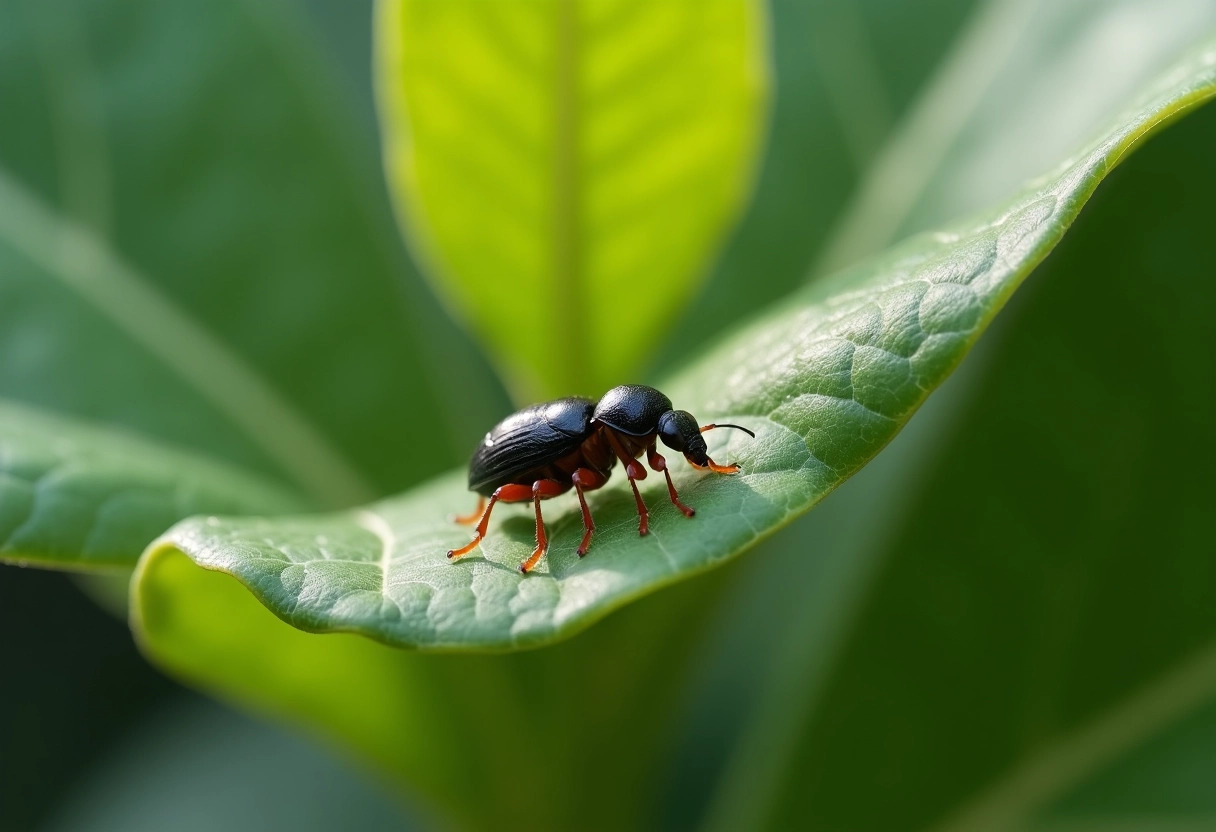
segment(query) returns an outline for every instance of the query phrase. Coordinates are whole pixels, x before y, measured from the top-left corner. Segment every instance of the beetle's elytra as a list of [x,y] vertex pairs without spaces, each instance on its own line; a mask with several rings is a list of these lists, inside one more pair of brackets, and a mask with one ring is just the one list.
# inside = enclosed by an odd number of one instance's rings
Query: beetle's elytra
[[637,503],[640,536],[648,534],[648,512],[635,482],[646,477],[646,470],[638,459],[644,452],[650,468],[664,473],[672,503],[689,518],[696,512],[680,501],[665,460],[656,450],[657,440],[683,454],[691,465],[725,475],[739,471],[737,464],[719,465],[709,457],[701,433],[716,428],[735,428],[755,437],[751,430],[732,424],[711,424],[701,427],[689,412],[673,410],[669,398],[654,388],[627,384],[608,391],[598,402],[582,397],[569,397],[531,406],[504,419],[487,434],[471,458],[469,466],[469,488],[480,495],[477,509],[468,516],[454,518],[462,524],[476,525],[474,538],[467,545],[447,552],[449,559],[464,555],[477,546],[485,536],[491,511],[497,502],[534,502],[536,522],[536,549],[519,567],[525,575],[549,549],[539,501],[575,489],[580,503],[585,531],[577,552],[581,558],[587,551],[595,528],[584,493],[604,486],[618,460],[624,466]]

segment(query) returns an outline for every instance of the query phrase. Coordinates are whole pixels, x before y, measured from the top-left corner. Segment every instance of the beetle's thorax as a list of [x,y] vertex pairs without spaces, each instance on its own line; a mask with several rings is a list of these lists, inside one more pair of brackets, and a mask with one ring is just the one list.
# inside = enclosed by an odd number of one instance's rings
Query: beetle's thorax
[[658,390],[643,385],[621,385],[610,390],[597,402],[592,420],[614,429],[619,433],[639,437],[648,436],[654,433],[660,417],[673,408],[670,399]]

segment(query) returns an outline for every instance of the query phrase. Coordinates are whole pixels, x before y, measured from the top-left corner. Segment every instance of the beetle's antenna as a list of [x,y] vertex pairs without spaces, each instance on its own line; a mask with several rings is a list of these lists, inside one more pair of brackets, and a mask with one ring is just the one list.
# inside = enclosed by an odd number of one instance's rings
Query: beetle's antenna
[[740,430],[746,433],[753,438],[755,438],[754,432],[748,429],[738,425],[722,423],[723,424],[708,424],[700,428],[700,432],[703,433],[716,428],[731,428]]

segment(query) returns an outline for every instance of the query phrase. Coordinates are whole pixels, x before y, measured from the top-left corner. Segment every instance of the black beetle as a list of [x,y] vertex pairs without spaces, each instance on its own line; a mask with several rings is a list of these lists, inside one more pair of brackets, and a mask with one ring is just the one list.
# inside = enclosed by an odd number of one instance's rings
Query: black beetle
[[754,438],[754,432],[734,424],[710,424],[700,428],[690,412],[673,410],[670,398],[653,388],[637,384],[614,387],[597,402],[581,397],[564,398],[526,408],[504,419],[487,434],[469,462],[469,488],[480,495],[478,506],[469,516],[453,518],[462,525],[477,524],[473,541],[446,554],[450,559],[469,553],[485,536],[491,511],[497,502],[534,502],[536,522],[536,549],[519,567],[525,575],[549,548],[541,513],[540,501],[575,488],[580,502],[585,531],[577,552],[581,558],[588,550],[594,526],[584,493],[604,486],[618,460],[624,465],[637,503],[640,536],[648,534],[648,512],[635,483],[647,474],[638,458],[644,451],[651,469],[665,473],[671,502],[689,518],[696,512],[680,501],[664,458],[656,451],[656,440],[683,454],[692,466],[724,474],[737,473],[738,465],[719,465],[710,458],[701,433],[718,427],[740,429]]

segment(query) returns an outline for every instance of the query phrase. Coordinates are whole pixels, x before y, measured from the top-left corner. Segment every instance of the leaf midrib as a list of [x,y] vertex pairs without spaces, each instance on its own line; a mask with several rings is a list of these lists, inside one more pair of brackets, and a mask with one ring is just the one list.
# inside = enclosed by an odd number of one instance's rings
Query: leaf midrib
[[[584,296],[582,258],[579,232],[581,224],[581,183],[579,166],[578,67],[580,56],[578,34],[578,10],[573,0],[557,0],[555,23],[554,98],[553,241],[552,290],[555,312],[554,321],[576,323],[583,318]],[[562,342],[561,352],[564,357],[558,364],[565,394],[580,391],[579,379],[586,377],[586,351],[583,334],[576,331]]]

